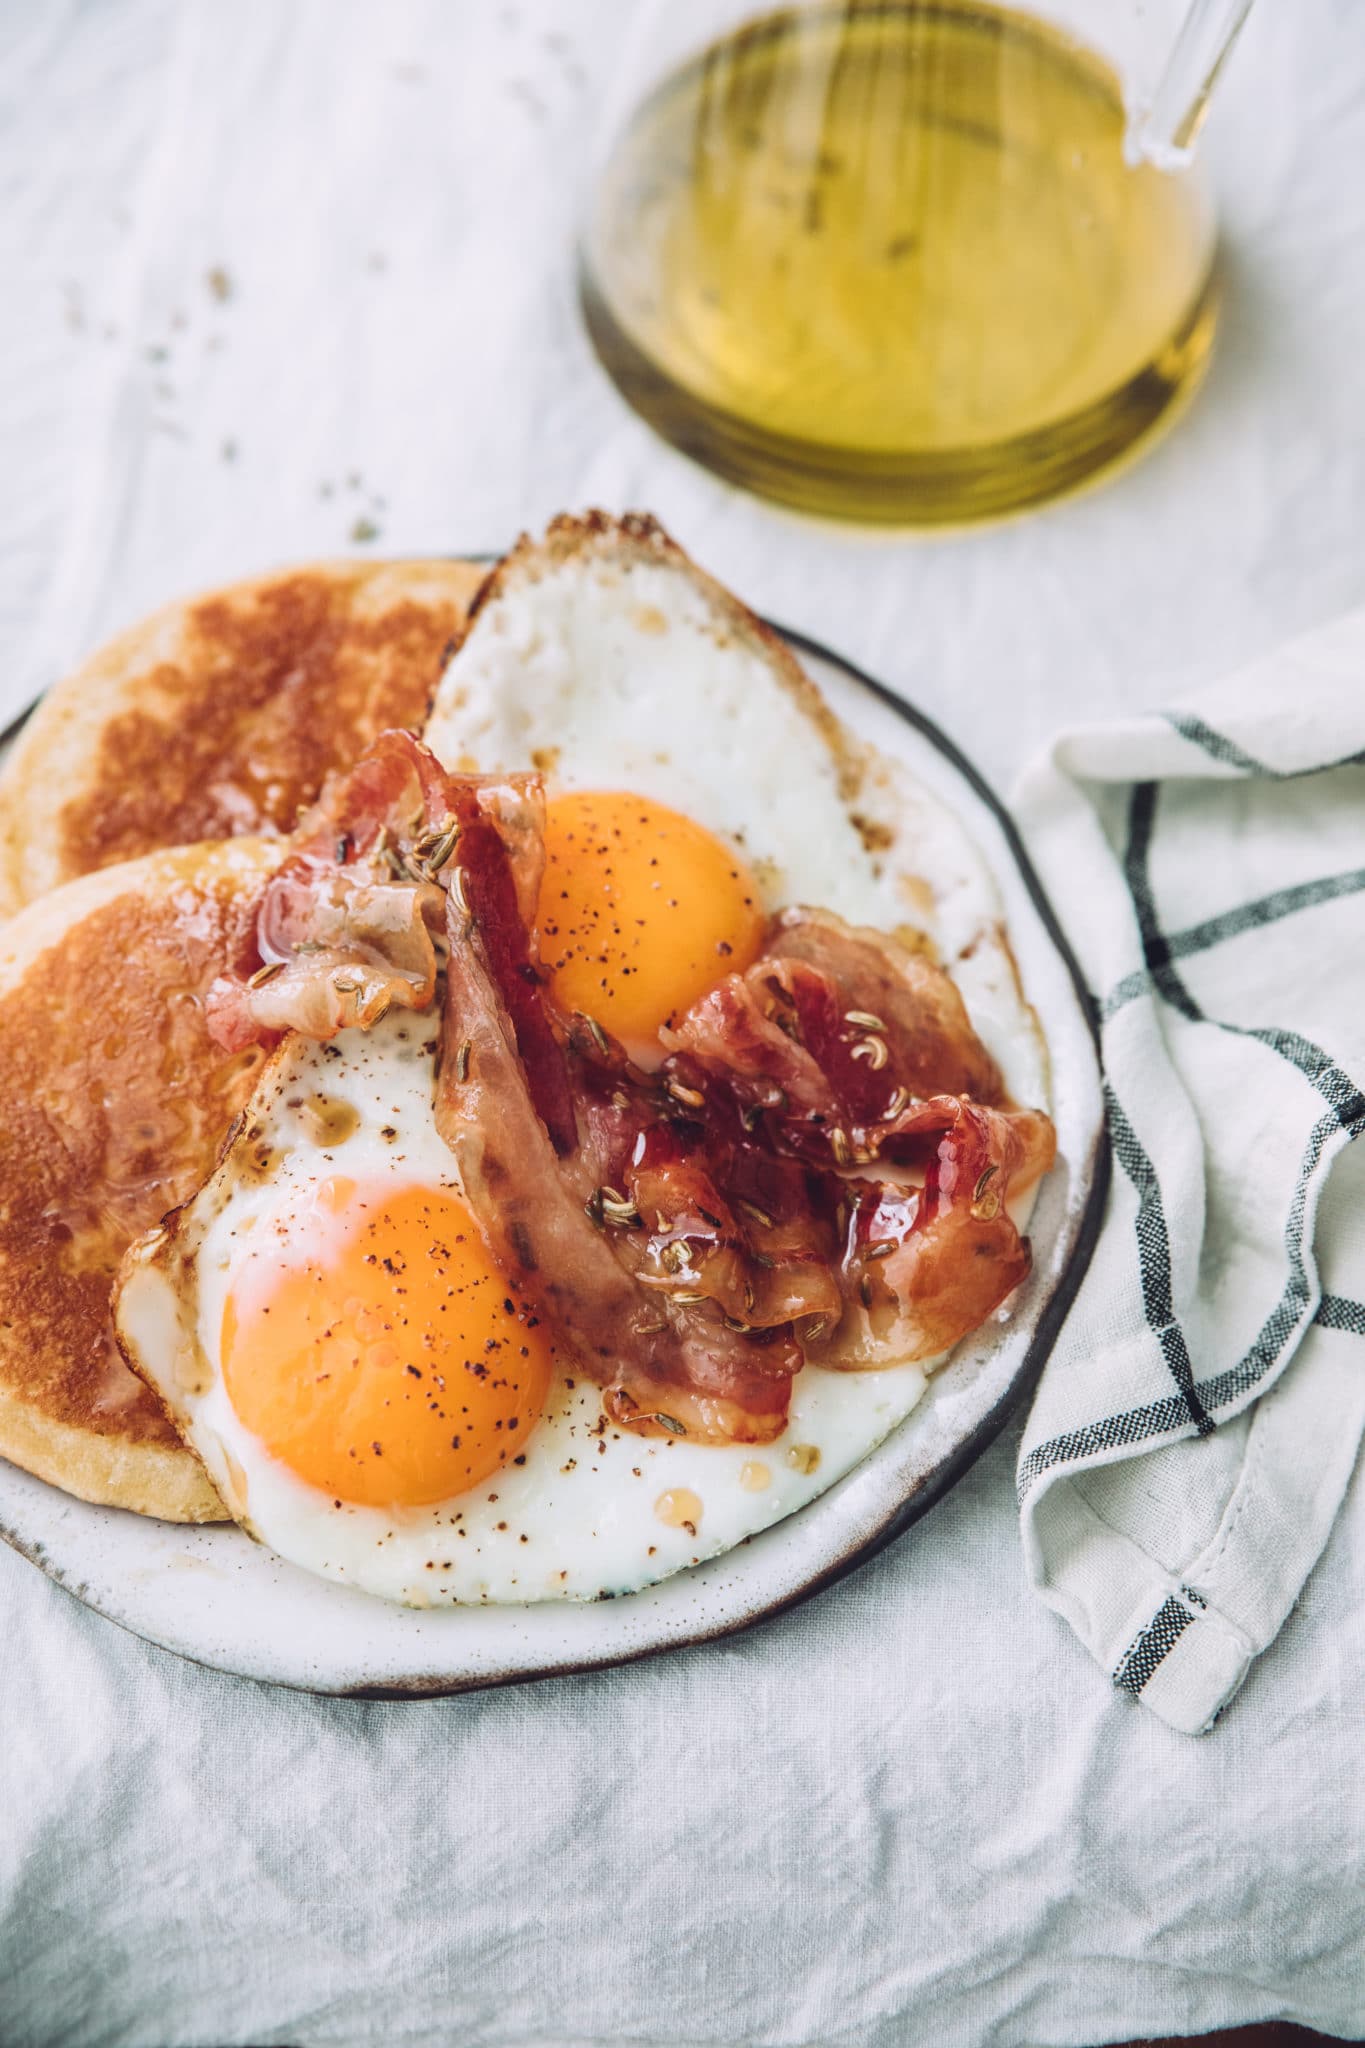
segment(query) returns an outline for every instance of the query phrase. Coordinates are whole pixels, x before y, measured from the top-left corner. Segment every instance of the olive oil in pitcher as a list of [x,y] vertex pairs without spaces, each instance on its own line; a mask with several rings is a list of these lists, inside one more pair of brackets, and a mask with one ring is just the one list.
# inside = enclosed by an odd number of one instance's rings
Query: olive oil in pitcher
[[637,112],[607,160],[586,244],[582,294],[594,344],[626,396],[668,439],[734,480],[807,509],[864,519],[939,524],[998,514],[1064,490],[1129,449],[1195,384],[1208,354],[1214,323],[1212,218],[1196,176],[1127,159],[1122,89],[1104,60],[1046,23],[1013,9],[959,0],[828,0],[755,19],[667,78]]

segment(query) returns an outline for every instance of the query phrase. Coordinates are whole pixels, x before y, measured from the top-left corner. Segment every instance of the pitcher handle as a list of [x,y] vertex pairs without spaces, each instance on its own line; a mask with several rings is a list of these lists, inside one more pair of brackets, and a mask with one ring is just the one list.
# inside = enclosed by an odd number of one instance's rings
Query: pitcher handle
[[1249,12],[1253,0],[1192,0],[1174,49],[1147,108],[1130,125],[1125,151],[1133,161],[1147,160],[1162,169],[1177,169],[1188,163],[1213,90],[1233,44]]

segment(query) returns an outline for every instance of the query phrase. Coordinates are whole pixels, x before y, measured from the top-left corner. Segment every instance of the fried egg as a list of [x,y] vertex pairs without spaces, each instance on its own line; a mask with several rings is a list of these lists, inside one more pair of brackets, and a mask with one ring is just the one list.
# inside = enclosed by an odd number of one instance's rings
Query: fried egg
[[[719,1446],[619,1432],[603,1420],[599,1389],[555,1349],[532,1301],[511,1290],[492,1263],[432,1117],[439,1008],[318,1043],[290,1038],[269,1061],[245,1123],[199,1196],[129,1256],[116,1304],[119,1333],[132,1362],[157,1389],[238,1521],[286,1559],[325,1576],[407,1604],[585,1599],[627,1593],[727,1549],[804,1505],[863,1459],[923,1398],[933,1362],[857,1374],[807,1366],[796,1378],[787,1429],[768,1446]],[[449,768],[491,772],[535,765],[547,783],[546,867],[537,911],[542,958],[559,1002],[599,1020],[639,1059],[701,993],[757,956],[767,916],[790,903],[813,904],[927,947],[954,974],[1016,1100],[1046,1104],[1046,1058],[1014,975],[991,876],[956,820],[894,763],[875,758],[841,730],[786,650],[667,545],[590,528],[575,545],[522,546],[500,569],[440,687],[426,740]],[[1032,1191],[1009,1202],[1022,1225]]]
[[788,1430],[773,1445],[718,1447],[634,1436],[603,1424],[599,1389],[554,1352],[533,1303],[508,1290],[464,1204],[452,1157],[431,1122],[437,1044],[430,1019],[394,1011],[370,1032],[345,1031],[328,1045],[294,1037],[270,1059],[247,1122],[199,1197],[130,1255],[116,1302],[121,1340],[203,1462],[234,1518],[281,1556],[313,1572],[407,1605],[586,1599],[629,1591],[723,1550],[803,1505],[854,1464],[916,1404],[927,1382],[918,1366],[849,1375],[809,1368],[797,1378]]
[[1047,1052],[1017,980],[993,875],[960,820],[900,763],[862,744],[835,718],[791,651],[648,523],[599,521],[557,521],[545,543],[524,542],[500,565],[439,685],[424,739],[449,769],[494,772],[535,766],[549,796],[549,850],[568,898],[542,892],[541,917],[554,929],[544,949],[592,1014],[626,1040],[634,1023],[652,1029],[710,984],[673,967],[685,951],[712,980],[741,964],[754,935],[744,895],[756,893],[761,914],[796,903],[821,908],[929,950],[959,985],[978,1033],[995,1056],[1016,1101],[1047,1106]]

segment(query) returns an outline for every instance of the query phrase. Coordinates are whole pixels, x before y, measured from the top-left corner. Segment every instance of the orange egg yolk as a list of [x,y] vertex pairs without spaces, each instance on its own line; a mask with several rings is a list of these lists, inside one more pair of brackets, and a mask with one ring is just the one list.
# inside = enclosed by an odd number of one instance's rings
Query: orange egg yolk
[[574,792],[549,802],[546,827],[546,868],[538,905],[539,948],[560,1005],[590,1015],[646,1064],[658,1059],[657,1034],[726,974],[747,969],[759,952],[765,922],[754,881],[733,851],[693,820],[647,799],[621,792]]
[[426,1505],[456,1496],[489,1477],[523,1449],[544,1405],[551,1375],[552,1347],[532,1305],[516,1297],[494,1263],[472,1216],[452,1194],[416,1188],[364,1187],[340,1178],[322,1184],[315,1205],[280,1228],[269,1253],[254,1244],[232,1281],[221,1331],[224,1389],[240,1421],[296,1476],[340,1501],[378,1507]]

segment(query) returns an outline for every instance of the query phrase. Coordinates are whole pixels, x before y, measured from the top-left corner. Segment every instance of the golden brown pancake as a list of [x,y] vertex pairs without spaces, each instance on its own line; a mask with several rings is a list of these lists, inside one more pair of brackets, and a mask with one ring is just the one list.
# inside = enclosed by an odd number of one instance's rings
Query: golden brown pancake
[[186,1522],[222,1518],[221,1503],[195,1457],[183,1447],[156,1398],[122,1363],[112,1341],[109,1313],[110,1283],[127,1243],[192,1194],[206,1177],[264,1058],[259,1049],[231,1057],[209,1042],[199,998],[237,949],[262,878],[281,856],[279,843],[247,840],[160,853],[73,882],[22,912],[0,932],[0,1338],[0,1454],[81,1498]]
[[288,830],[331,768],[351,762],[385,726],[421,726],[446,659],[463,635],[470,604],[486,573],[475,564],[455,561],[403,561],[386,563],[324,563],[249,581],[166,607],[107,645],[46,696],[0,776],[0,917],[76,877],[169,845]]

